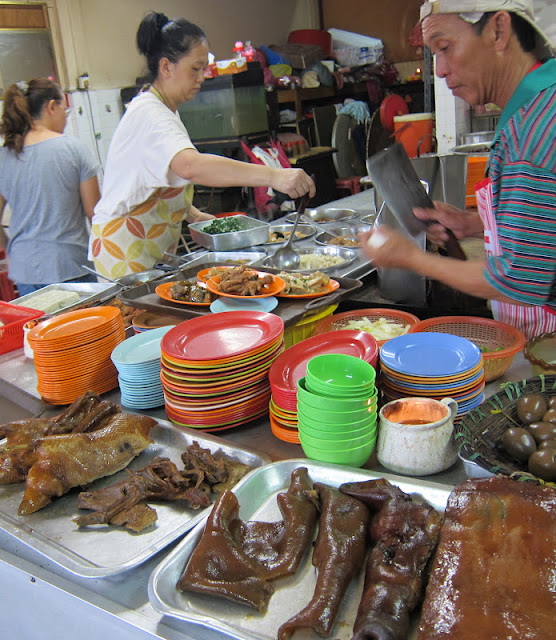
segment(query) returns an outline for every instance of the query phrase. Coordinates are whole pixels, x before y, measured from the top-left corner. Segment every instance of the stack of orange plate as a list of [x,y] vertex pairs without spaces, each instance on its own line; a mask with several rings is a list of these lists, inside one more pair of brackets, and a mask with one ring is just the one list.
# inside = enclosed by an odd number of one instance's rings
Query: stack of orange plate
[[117,307],[103,306],[63,313],[39,324],[28,333],[29,342],[34,352],[34,362],[38,378],[38,390],[42,398],[50,404],[70,404],[78,397],[89,390],[99,394],[107,392],[118,386],[118,373],[110,358],[114,348],[126,338],[121,311]]
[[267,414],[270,395],[268,371],[275,359],[283,350],[284,323],[281,318],[271,313],[252,311],[233,311],[225,313],[199,317],[188,320],[171,329],[161,340],[161,377],[165,400],[166,411],[168,418],[179,425],[213,431],[228,429],[250,421]]
[[287,442],[299,443],[297,407],[297,384],[300,379],[305,376],[307,364],[310,359],[318,355],[335,353],[358,357],[376,367],[378,356],[378,343],[372,335],[364,331],[350,330],[342,330],[308,338],[292,346],[276,359],[269,371],[269,379],[271,387],[272,395],[269,407],[271,430],[276,437]]

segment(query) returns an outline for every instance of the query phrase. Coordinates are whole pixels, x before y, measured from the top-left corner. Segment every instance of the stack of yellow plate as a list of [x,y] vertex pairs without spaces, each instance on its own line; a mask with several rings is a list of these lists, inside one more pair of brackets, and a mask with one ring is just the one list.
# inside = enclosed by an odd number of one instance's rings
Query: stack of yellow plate
[[63,313],[39,324],[29,332],[28,337],[30,345],[34,352],[34,362],[38,379],[38,391],[44,400],[52,404],[70,404],[78,397],[89,390],[99,394],[107,392],[118,386],[118,373],[111,359],[111,354],[115,347],[125,339],[125,332],[121,311],[117,307],[103,306]]

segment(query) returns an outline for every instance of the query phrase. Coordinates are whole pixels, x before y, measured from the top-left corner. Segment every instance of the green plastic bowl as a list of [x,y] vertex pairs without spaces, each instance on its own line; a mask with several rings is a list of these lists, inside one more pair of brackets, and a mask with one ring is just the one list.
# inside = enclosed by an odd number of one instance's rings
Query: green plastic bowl
[[333,411],[350,411],[376,406],[377,398],[377,389],[375,386],[372,393],[363,398],[350,398],[348,397],[338,398],[320,395],[307,390],[305,383],[305,376],[297,381],[297,399],[306,405],[318,409],[323,409]]
[[368,461],[374,449],[376,441],[376,437],[372,439],[369,443],[363,446],[342,450],[325,450],[312,446],[303,440],[301,433],[300,436],[300,442],[305,455],[309,458],[319,461],[356,467],[361,467]]
[[344,436],[349,433],[355,432],[365,428],[377,425],[377,419],[376,415],[370,415],[361,420],[348,422],[338,421],[340,422],[327,421],[323,421],[319,419],[315,419],[311,414],[306,412],[298,406],[298,422],[303,422],[303,424],[315,430],[330,433],[344,434]]
[[348,398],[355,399],[367,397],[374,390],[374,385],[354,387],[335,387],[311,380],[306,376],[306,388],[311,392],[324,396],[334,398]]
[[308,388],[323,386],[335,393],[340,392],[355,393],[359,390],[372,390],[375,384],[376,374],[375,369],[366,361],[358,357],[344,354],[322,354],[312,358],[307,362],[306,371],[306,383]]
[[340,453],[346,450],[349,450],[367,445],[370,442],[376,439],[376,433],[370,433],[351,439],[346,439],[342,441],[325,440],[319,437],[314,437],[306,432],[302,428],[298,430],[300,439],[303,438],[303,442],[308,445],[323,450],[327,450]]
[[302,417],[298,422],[298,431],[304,435],[310,436],[324,441],[324,440],[341,444],[364,436],[375,435],[377,427],[376,423],[371,423],[368,425],[359,429],[351,431],[327,431],[315,428],[307,424]]
[[376,405],[362,409],[357,409],[353,411],[331,411],[315,408],[298,399],[297,406],[297,412],[302,413],[311,420],[326,423],[338,424],[350,428],[351,424],[377,416],[377,409]]

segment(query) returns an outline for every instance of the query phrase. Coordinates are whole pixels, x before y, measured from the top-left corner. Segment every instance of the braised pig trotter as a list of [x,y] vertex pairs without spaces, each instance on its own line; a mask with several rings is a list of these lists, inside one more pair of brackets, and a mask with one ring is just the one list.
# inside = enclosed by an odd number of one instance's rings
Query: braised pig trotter
[[406,640],[409,630],[410,614],[421,601],[425,580],[426,567],[436,547],[440,530],[441,516],[428,504],[413,502],[410,496],[384,480],[371,480],[359,483],[348,483],[341,485],[340,490],[348,495],[356,497],[370,507],[373,514],[369,531],[373,546],[367,560],[363,594],[357,613],[352,640]]
[[27,475],[25,492],[19,508],[19,515],[30,514],[42,508],[51,502],[54,497],[59,497],[72,488],[87,484],[99,478],[113,474],[127,466],[131,460],[153,442],[148,435],[156,421],[146,416],[119,413],[110,417],[108,424],[101,429],[88,433],[65,434],[43,438],[35,452],[36,458]]
[[556,601],[556,492],[553,488],[504,478],[493,477],[488,479],[472,480],[455,487],[449,498],[421,614],[418,640],[548,640],[555,637]]
[[329,634],[336,618],[344,595],[351,581],[363,562],[366,550],[366,538],[369,519],[369,510],[359,500],[343,494],[336,489],[317,482],[314,486],[319,492],[321,505],[321,514],[319,522],[319,530],[313,554],[312,562],[318,571],[317,582],[312,600],[304,609],[281,626],[278,632],[278,640],[288,640],[296,629],[311,628],[324,638]]
[[316,495],[310,485],[306,468],[299,468],[293,471],[289,491],[278,495],[278,504],[284,519],[277,523],[263,523],[243,522],[238,518],[239,506],[236,496],[229,490],[224,491],[216,502],[208,519],[202,536],[177,584],[177,589],[217,595],[249,605],[261,611],[265,610],[274,588],[269,581],[295,572],[310,542],[316,519]]

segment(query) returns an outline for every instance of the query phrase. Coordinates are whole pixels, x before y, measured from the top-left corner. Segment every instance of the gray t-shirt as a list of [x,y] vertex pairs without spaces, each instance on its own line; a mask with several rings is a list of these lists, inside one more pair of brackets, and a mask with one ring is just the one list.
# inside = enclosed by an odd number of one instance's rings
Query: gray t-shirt
[[14,152],[0,146],[0,193],[10,206],[11,214],[8,234],[9,278],[16,282],[28,284],[50,284],[78,277],[87,273],[80,266],[87,263],[88,233],[85,214],[80,197],[80,184],[95,176],[98,170],[98,164],[89,150],[80,140],[66,136],[59,136],[24,148],[18,158]]

